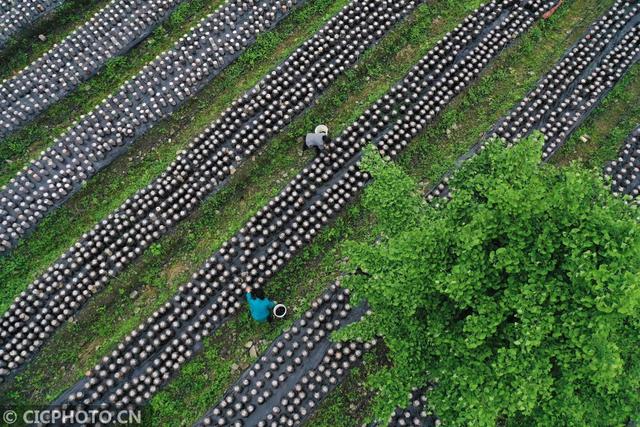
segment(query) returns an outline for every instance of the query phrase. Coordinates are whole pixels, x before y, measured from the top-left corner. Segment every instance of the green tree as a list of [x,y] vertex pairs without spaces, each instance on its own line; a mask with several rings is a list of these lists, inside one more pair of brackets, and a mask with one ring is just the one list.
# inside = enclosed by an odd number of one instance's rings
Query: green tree
[[405,406],[411,388],[434,384],[428,398],[432,409],[446,425],[493,426],[497,425],[582,426],[622,425],[640,415],[640,232],[636,210],[611,195],[599,173],[574,166],[563,168],[539,164],[543,140],[536,135],[508,150],[499,142],[491,143],[482,153],[464,164],[452,179],[453,199],[438,206],[425,204],[414,182],[397,167],[382,160],[373,149],[367,152],[362,165],[375,178],[365,192],[363,202],[378,220],[379,244],[347,243],[349,275],[344,279],[357,299],[366,298],[373,312],[362,321],[338,333],[342,339],[382,337],[389,351],[390,367],[376,374],[371,382],[379,391],[375,412],[384,419],[398,406]]

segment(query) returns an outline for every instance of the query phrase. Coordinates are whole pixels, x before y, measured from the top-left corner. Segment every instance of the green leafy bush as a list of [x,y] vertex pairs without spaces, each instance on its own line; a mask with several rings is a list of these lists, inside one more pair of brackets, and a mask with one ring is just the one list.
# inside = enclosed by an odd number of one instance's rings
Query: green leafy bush
[[383,336],[392,365],[373,376],[371,384],[379,389],[376,411],[383,420],[398,405],[407,405],[407,395],[413,387],[436,385],[428,395],[431,408],[446,425],[492,426],[496,425],[585,426],[623,425],[640,414],[640,231],[635,210],[610,194],[598,173],[573,166],[561,169],[539,163],[542,141],[537,135],[507,150],[498,141],[463,166],[453,179],[454,199],[437,207],[426,204],[410,178],[369,149],[363,163],[375,179],[364,194],[364,203],[378,219],[381,238],[377,245],[348,244],[350,275],[344,279],[356,298],[367,298],[373,314],[337,334],[342,338]]

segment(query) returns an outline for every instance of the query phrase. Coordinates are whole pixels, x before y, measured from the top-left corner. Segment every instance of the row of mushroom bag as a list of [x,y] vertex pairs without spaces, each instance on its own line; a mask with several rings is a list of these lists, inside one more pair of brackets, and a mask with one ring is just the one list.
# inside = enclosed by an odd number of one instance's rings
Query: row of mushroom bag
[[23,126],[50,106],[66,96],[104,67],[110,59],[125,53],[142,40],[158,25],[168,17],[181,0],[112,0],[83,24],[19,72],[4,80],[0,86],[0,139]]
[[113,94],[107,97],[54,141],[54,145],[42,152],[0,190],[0,253],[9,251],[49,213],[82,187],[83,183],[118,157],[140,136],[161,119],[167,117],[180,105],[199,91],[254,42],[258,35],[273,27],[292,11],[293,7],[307,0],[228,0],[225,4],[202,21],[170,49],[145,66],[138,74],[126,82]]

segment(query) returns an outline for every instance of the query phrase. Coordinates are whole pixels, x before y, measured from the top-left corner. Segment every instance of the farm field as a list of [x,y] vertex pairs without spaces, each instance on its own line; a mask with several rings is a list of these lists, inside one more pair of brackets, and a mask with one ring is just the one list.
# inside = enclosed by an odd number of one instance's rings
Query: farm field
[[[144,425],[294,426],[455,425],[632,425],[640,420],[640,360],[637,352],[640,309],[640,231],[637,227],[636,197],[640,194],[640,3],[629,0],[469,0],[270,0],[72,1],[33,3],[33,21],[14,31],[8,24],[12,3],[0,5],[0,27],[12,32],[0,50],[0,281],[0,408],[22,415],[35,408],[139,412]],[[286,306],[286,316],[259,323],[245,296],[246,290]],[[305,147],[305,138],[323,142],[322,148]],[[463,237],[475,223],[487,229]]]

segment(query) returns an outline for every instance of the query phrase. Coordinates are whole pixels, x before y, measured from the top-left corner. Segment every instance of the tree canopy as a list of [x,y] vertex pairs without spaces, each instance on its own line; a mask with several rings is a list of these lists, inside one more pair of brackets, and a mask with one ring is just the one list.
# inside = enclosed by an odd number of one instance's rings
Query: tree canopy
[[349,273],[344,280],[356,299],[365,298],[373,311],[360,322],[338,333],[341,338],[384,338],[391,364],[371,380],[379,390],[375,411],[386,418],[396,406],[406,406],[411,388],[434,385],[428,396],[430,407],[446,425],[577,425],[621,425],[640,416],[640,231],[636,210],[610,194],[600,173],[575,166],[561,168],[540,164],[542,139],[534,136],[507,150],[501,142],[491,142],[483,152],[466,162],[451,180],[452,201],[427,205],[414,182],[396,166],[381,159],[374,149],[367,151],[362,165],[374,178],[363,196],[364,205],[377,217],[379,239],[377,244],[347,243]]

